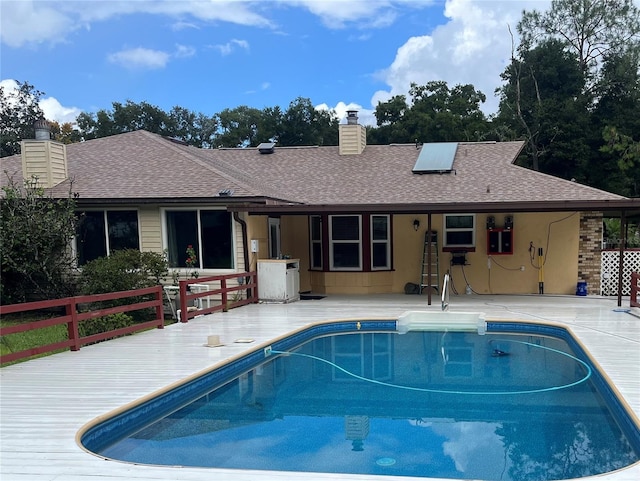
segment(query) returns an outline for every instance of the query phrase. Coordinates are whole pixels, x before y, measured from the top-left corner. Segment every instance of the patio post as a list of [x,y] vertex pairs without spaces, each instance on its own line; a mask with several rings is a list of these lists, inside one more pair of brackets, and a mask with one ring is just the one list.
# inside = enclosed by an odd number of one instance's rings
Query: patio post
[[432,240],[432,236],[431,232],[432,228],[432,215],[430,211],[427,215],[428,221],[427,225],[427,229],[428,235],[427,234],[428,244],[428,261],[427,261],[429,285],[427,290],[428,292],[428,306],[431,306],[432,302],[432,288],[431,284],[432,274],[432,261],[431,257],[432,253],[431,251],[432,247],[431,244]]
[[626,225],[627,221],[625,212],[623,209],[621,213],[620,232],[619,259],[618,276],[618,288],[617,303],[618,307],[622,306],[623,273],[624,259],[624,254],[626,243]]

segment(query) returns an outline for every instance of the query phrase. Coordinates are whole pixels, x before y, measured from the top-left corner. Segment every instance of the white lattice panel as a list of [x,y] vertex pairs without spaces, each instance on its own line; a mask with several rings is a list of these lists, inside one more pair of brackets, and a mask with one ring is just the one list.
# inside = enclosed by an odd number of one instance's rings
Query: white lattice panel
[[[602,251],[601,262],[601,295],[608,296],[613,296],[618,294],[618,282],[619,250]],[[640,272],[640,250],[635,249],[633,250],[625,250],[624,257],[623,276],[622,295],[626,296],[630,295],[631,272]]]

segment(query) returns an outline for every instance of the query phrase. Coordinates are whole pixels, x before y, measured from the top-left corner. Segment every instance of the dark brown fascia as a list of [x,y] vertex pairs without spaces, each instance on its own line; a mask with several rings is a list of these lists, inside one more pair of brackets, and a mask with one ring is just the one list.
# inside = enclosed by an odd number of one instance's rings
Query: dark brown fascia
[[327,213],[337,214],[374,213],[407,214],[433,213],[435,214],[464,213],[541,212],[579,211],[597,211],[606,212],[612,216],[618,216],[623,212],[628,217],[640,216],[640,199],[617,199],[615,200],[552,201],[497,202],[477,203],[451,203],[391,204],[329,204],[315,205],[293,204],[260,205],[252,204],[237,204],[228,206],[228,210],[258,215],[272,214],[287,215],[307,215]]

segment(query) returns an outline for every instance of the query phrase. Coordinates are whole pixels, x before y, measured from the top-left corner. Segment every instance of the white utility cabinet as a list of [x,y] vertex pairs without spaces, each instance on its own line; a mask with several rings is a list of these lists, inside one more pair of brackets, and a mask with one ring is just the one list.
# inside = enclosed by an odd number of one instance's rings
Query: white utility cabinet
[[299,259],[264,259],[257,262],[258,282],[258,296],[260,301],[269,302],[279,302],[286,303],[299,300]]

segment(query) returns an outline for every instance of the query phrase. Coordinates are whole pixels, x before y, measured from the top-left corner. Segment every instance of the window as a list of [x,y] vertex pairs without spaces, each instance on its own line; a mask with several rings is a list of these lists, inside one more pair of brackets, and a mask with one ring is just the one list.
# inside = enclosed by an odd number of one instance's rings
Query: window
[[451,248],[471,248],[475,247],[475,214],[444,214],[444,247]]
[[86,211],[81,213],[81,218],[76,238],[76,245],[79,266],[93,260],[108,255],[116,250],[127,249],[140,249],[137,210],[125,210],[101,211]]
[[390,223],[388,215],[371,215],[371,269],[373,270],[390,269]]
[[186,249],[191,244],[198,256],[198,269],[230,269],[234,268],[233,247],[233,232],[231,215],[228,211],[216,210],[198,210],[165,210],[166,232],[166,243],[168,255],[169,266],[175,268],[186,267]]
[[329,248],[330,270],[362,270],[361,229],[361,220],[360,216],[354,215],[339,215],[337,216],[329,216],[330,227],[329,236]]
[[311,269],[322,269],[323,265],[322,248],[322,218],[316,215],[310,217],[310,265]]
[[392,269],[391,216],[378,214],[368,215],[348,215],[309,215],[310,265],[311,270],[346,271],[364,271],[387,270]]

